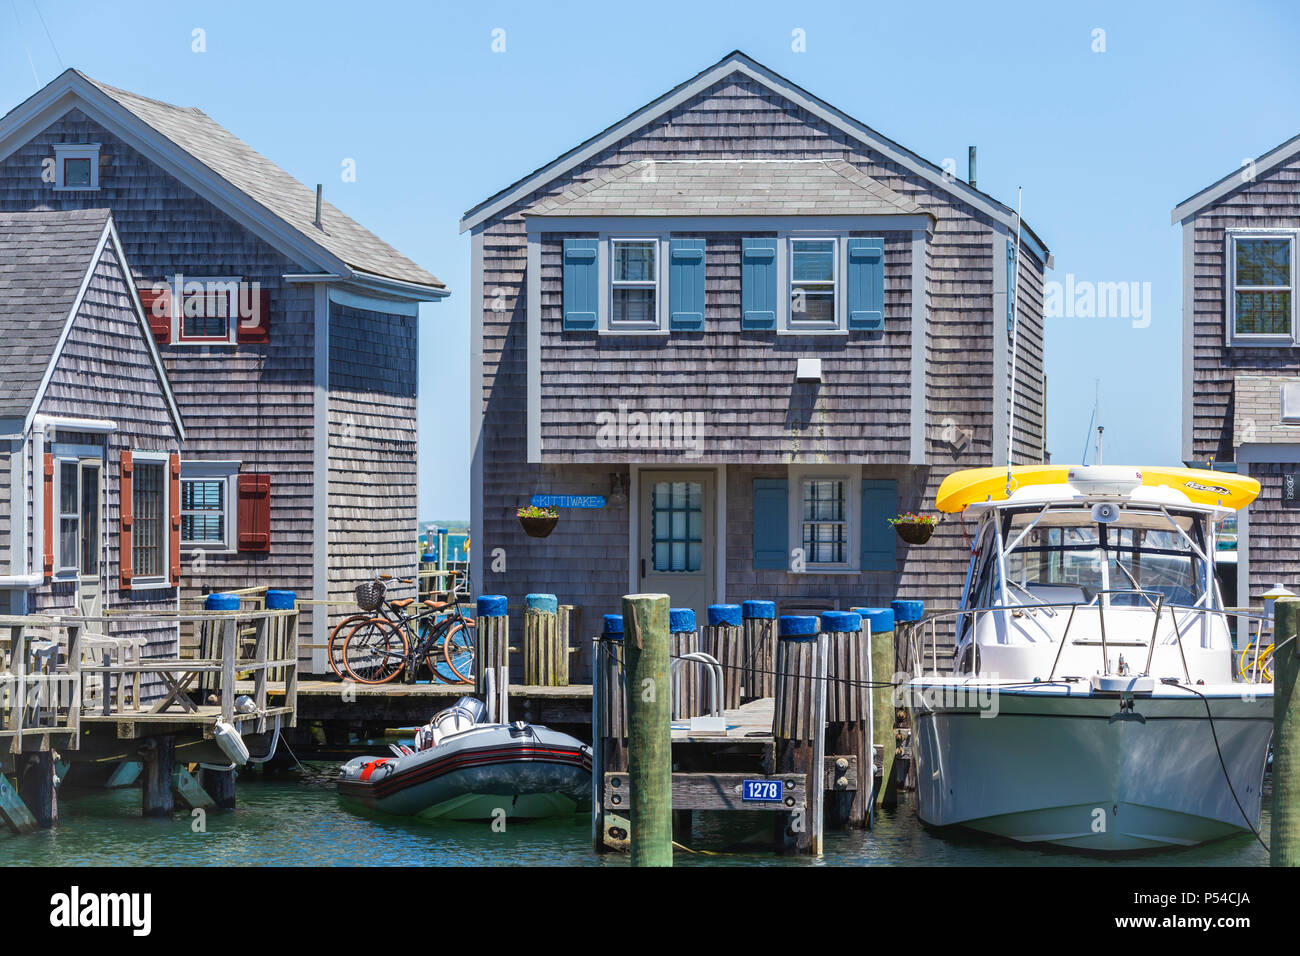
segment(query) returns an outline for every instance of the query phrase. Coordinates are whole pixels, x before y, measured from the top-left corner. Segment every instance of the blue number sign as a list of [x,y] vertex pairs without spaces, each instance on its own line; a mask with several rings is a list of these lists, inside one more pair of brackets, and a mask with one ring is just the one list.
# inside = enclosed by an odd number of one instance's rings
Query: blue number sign
[[781,780],[755,779],[747,779],[742,781],[742,800],[754,802],[781,802],[783,797],[783,785]]

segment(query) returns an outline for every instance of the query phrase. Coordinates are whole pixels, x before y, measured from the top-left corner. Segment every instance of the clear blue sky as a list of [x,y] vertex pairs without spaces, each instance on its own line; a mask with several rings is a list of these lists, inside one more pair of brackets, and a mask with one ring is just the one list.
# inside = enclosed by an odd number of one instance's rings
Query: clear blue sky
[[[1168,215],[1177,202],[1300,131],[1300,7],[1292,3],[1044,3],[935,2],[920,4],[746,2],[554,3],[83,3],[66,0],[0,0],[0,109],[7,110],[37,89],[29,56],[42,84],[70,65],[113,85],[174,103],[198,106],[307,184],[323,182],[327,198],[450,284],[454,297],[423,309],[421,334],[422,518],[468,516],[469,240],[456,229],[463,211],[737,48],[935,163],[951,157],[964,177],[968,144],[979,146],[978,185],[1011,206],[1023,185],[1025,217],[1056,254],[1055,279],[1151,282],[1150,326],[1137,330],[1129,319],[1055,319],[1048,321],[1049,447],[1058,463],[1079,460],[1099,378],[1107,462],[1174,463],[1179,457],[1180,347],[1180,238]],[[341,162],[356,160],[357,182],[341,182]],[[506,52],[491,52],[493,29],[506,30]],[[790,49],[795,28],[806,31],[806,53]],[[194,28],[205,30],[206,53],[192,52]],[[1105,30],[1106,52],[1092,52],[1096,28]]]

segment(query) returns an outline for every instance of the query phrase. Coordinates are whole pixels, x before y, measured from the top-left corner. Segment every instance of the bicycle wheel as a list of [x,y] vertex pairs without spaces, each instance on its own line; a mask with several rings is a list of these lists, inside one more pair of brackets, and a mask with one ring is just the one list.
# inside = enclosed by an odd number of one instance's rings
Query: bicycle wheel
[[362,622],[372,619],[369,614],[359,613],[348,616],[341,621],[332,629],[328,643],[328,659],[331,669],[340,680],[350,679],[343,664],[343,651],[346,640],[352,629]]
[[458,681],[468,683],[474,681],[476,648],[476,634],[474,628],[456,622],[440,640],[444,662],[448,668]]
[[343,666],[354,681],[364,684],[379,684],[392,680],[401,672],[407,662],[408,642],[404,629],[396,627],[390,622],[381,618],[370,618],[356,625],[349,633],[344,646]]

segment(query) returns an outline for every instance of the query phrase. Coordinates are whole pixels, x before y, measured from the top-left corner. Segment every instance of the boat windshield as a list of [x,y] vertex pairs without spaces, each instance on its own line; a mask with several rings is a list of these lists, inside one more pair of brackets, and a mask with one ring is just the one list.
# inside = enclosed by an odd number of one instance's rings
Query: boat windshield
[[[1117,606],[1144,605],[1162,595],[1164,604],[1196,606],[1205,598],[1204,564],[1196,549],[1204,550],[1201,522],[1195,515],[1170,515],[1181,530],[1175,530],[1163,513],[1124,511],[1114,523],[1096,523],[1088,511],[1070,510],[1014,514],[1004,529],[1004,540],[1009,544],[1021,540],[1006,557],[1007,593],[1012,603],[1088,604],[1101,592],[1129,592],[1105,594],[1104,603]],[[986,562],[985,591],[977,596],[981,607],[1001,603],[996,559]]]

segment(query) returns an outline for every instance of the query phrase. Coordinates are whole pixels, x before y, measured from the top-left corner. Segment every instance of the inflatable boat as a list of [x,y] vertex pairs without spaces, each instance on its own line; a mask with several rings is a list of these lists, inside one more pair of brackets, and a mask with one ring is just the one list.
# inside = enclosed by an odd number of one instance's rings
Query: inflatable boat
[[522,721],[504,724],[486,722],[483,702],[465,696],[417,731],[413,746],[393,745],[390,757],[357,756],[340,769],[339,792],[345,802],[386,813],[430,819],[491,820],[504,811],[508,818],[523,819],[569,815],[591,804],[592,749],[568,735]]

